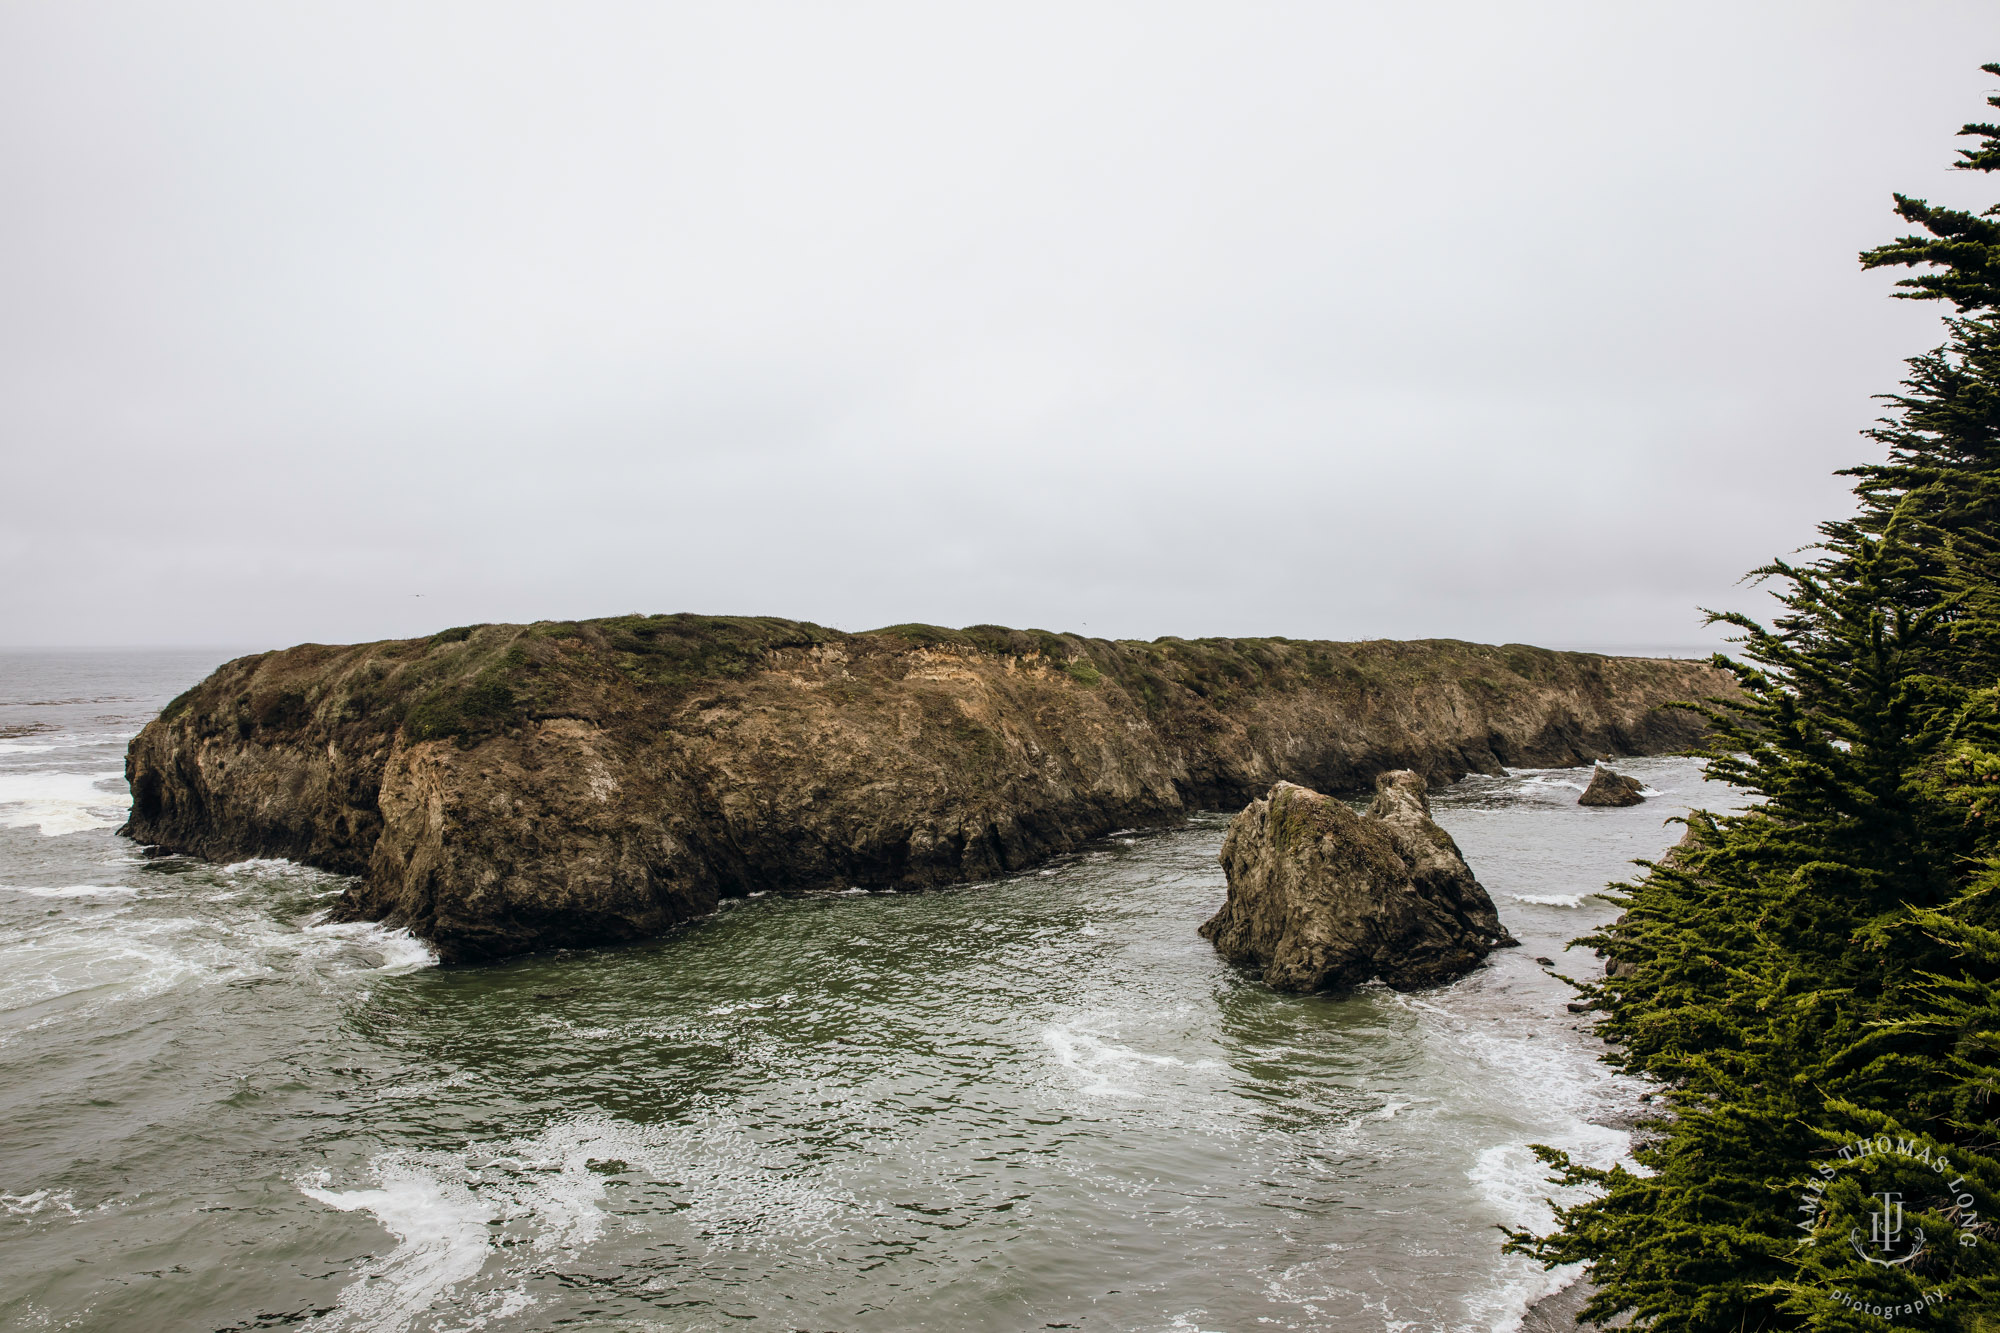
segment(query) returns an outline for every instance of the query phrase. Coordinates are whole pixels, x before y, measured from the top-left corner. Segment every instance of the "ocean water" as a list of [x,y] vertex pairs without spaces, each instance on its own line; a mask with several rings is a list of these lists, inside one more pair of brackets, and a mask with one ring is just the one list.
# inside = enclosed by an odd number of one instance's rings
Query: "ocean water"
[[1578,977],[1602,965],[1564,943],[1615,913],[1596,891],[1672,843],[1687,804],[1731,804],[1684,759],[1626,762],[1658,794],[1627,811],[1577,808],[1584,769],[1467,779],[1434,800],[1522,945],[1442,989],[1297,998],[1270,993],[1221,962],[1194,930],[1222,902],[1221,813],[1168,832],[1118,834],[1016,878],[917,894],[755,895],[654,943],[446,970],[406,934],[316,923],[344,880],[287,863],[148,859],[121,837],[123,743],[161,703],[213,667],[220,654],[0,654],[0,1326],[10,1329],[641,1330],[1513,1330],[1530,1302],[1570,1280],[1500,1253],[1501,1228],[1547,1221],[1546,1189],[1528,1145],[1549,1142],[1599,1165],[1624,1155],[1645,1088],[1608,1070],[1541,954]]

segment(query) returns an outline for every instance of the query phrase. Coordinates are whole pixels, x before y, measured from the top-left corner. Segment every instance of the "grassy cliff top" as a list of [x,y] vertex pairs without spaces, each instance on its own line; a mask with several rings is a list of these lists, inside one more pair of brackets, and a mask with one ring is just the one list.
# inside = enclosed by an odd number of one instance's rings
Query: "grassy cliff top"
[[245,736],[315,723],[333,739],[356,744],[401,730],[410,740],[455,738],[468,743],[534,717],[583,716],[603,720],[672,708],[698,693],[745,679],[789,656],[818,650],[843,654],[857,672],[894,670],[892,660],[920,652],[971,655],[1042,664],[1091,689],[1112,681],[1151,713],[1185,691],[1219,708],[1258,688],[1387,686],[1445,679],[1492,686],[1554,683],[1580,670],[1689,670],[1693,665],[1561,652],[1522,645],[1489,646],[1450,640],[1330,642],[1277,637],[1116,640],[981,624],[960,629],[909,623],[856,634],[780,618],[681,614],[456,627],[422,638],[343,646],[308,644],[236,660],[168,705],[162,716],[170,722],[194,708],[212,725],[225,717]]

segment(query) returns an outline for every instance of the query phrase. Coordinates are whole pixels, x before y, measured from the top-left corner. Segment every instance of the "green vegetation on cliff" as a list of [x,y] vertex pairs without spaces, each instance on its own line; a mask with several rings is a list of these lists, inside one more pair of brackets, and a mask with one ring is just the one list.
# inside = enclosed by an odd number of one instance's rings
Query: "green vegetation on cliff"
[[[1548,1152],[1568,1183],[1598,1186],[1600,1197],[1562,1211],[1556,1234],[1513,1242],[1550,1262],[1589,1262],[1598,1290],[1584,1313],[1599,1320],[1624,1311],[1661,1333],[1922,1328],[2000,1330],[2000,851],[2000,360],[2000,222],[1898,196],[1897,212],[1925,232],[1863,255],[1863,264],[1924,266],[1900,295],[1953,302],[1946,345],[1917,359],[1873,439],[1888,449],[1886,461],[1856,469],[1859,514],[1824,526],[1816,558],[1758,571],[1777,586],[1784,611],[1769,628],[1728,614],[1743,636],[1742,698],[1718,711],[1709,771],[1764,799],[1741,815],[1690,820],[1688,839],[1629,892],[1621,922],[1592,941],[1621,966],[1594,990],[1618,1064],[1666,1081],[1672,1115],[1635,1155],[1645,1172],[1581,1170]],[[2000,170],[2000,126],[1973,125],[1961,168]]]
[[[826,647],[861,655],[924,649],[1048,667],[1089,688],[1108,680],[1156,719],[1187,696],[1224,708],[1268,687],[1346,689],[1355,694],[1447,682],[1500,696],[1524,684],[1559,684],[1577,661],[1616,661],[1519,645],[1492,647],[1446,640],[1341,643],[1270,638],[1116,641],[982,624],[962,629],[907,623],[856,635],[775,617],[725,617],[680,614],[455,627],[424,638],[334,648],[310,645],[246,660],[261,665],[228,710],[241,737],[285,731],[312,718],[331,736],[357,745],[364,736],[399,730],[409,741],[453,740],[466,747],[536,720],[573,716],[609,724],[640,708],[656,713],[776,664],[786,655]],[[176,699],[162,715],[171,722],[213,681]],[[848,693],[865,692],[867,682],[847,682]]]

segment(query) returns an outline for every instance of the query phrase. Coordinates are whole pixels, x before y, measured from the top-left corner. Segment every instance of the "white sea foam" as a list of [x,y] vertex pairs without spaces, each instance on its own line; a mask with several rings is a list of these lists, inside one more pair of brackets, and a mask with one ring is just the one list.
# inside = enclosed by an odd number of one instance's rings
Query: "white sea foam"
[[216,873],[233,878],[246,876],[257,879],[286,878],[302,875],[322,876],[336,878],[284,858],[250,858],[214,867]]
[[[48,770],[0,773],[0,827],[38,827],[43,836],[59,836],[102,828],[115,828],[124,821],[130,804],[122,772],[77,773]],[[107,789],[115,782],[117,791]]]
[[590,1160],[615,1160],[683,1189],[689,1202],[679,1214],[704,1235],[731,1247],[756,1246],[792,1250],[821,1243],[844,1232],[859,1207],[853,1193],[837,1184],[820,1164],[808,1162],[806,1145],[763,1141],[748,1135],[739,1121],[727,1114],[678,1125],[643,1127],[602,1117],[562,1124],[535,1139],[536,1150],[582,1168]]
[[[1559,1188],[1549,1181],[1550,1168],[1535,1156],[1526,1139],[1492,1145],[1482,1150],[1466,1175],[1502,1224],[1545,1234],[1555,1224],[1553,1206],[1582,1202],[1591,1192],[1583,1187]],[[1495,1284],[1467,1298],[1467,1313],[1477,1324],[1497,1333],[1517,1333],[1531,1305],[1566,1288],[1584,1275],[1581,1263],[1546,1270],[1520,1256],[1503,1256]],[[1539,1134],[1534,1139],[1566,1150],[1578,1163],[1605,1169],[1629,1154],[1629,1134],[1572,1118],[1559,1132]]]
[[80,1212],[74,1205],[72,1192],[68,1190],[54,1191],[43,1189],[20,1195],[0,1194],[0,1207],[4,1207],[7,1213],[14,1216],[34,1216],[48,1209],[60,1211],[72,1217],[81,1216]]
[[91,911],[40,918],[0,934],[0,1012],[62,999],[72,1006],[82,997],[89,1013],[116,1002],[150,997],[182,985],[208,985],[333,964],[335,969],[371,975],[391,975],[434,965],[438,961],[428,947],[403,931],[365,924],[296,928],[251,903],[208,916],[153,916],[143,910],[145,904],[118,900],[137,892],[105,885],[21,891],[51,898],[91,896],[109,900]]
[[[1589,1195],[1579,1187],[1564,1190],[1549,1182],[1550,1168],[1535,1157],[1526,1139],[1493,1145],[1480,1151],[1474,1164],[1466,1173],[1484,1200],[1506,1224],[1542,1232],[1552,1228],[1555,1220],[1551,1200],[1565,1204],[1583,1201]],[[1606,1169],[1629,1151],[1629,1135],[1597,1126],[1581,1126],[1579,1121],[1563,1131],[1538,1139],[1568,1151],[1578,1163]],[[1577,1133],[1580,1126],[1595,1133]]]
[[0,755],[11,754],[42,753],[65,747],[50,743],[37,743],[14,740],[0,740]]
[[308,936],[341,941],[373,956],[376,961],[370,970],[384,974],[396,974],[436,966],[440,959],[432,947],[405,930],[388,928],[376,923],[359,922],[309,925],[302,932]]
[[1150,1054],[1106,1040],[1093,1034],[1057,1024],[1045,1028],[1041,1036],[1061,1066],[1082,1078],[1078,1091],[1090,1096],[1134,1098],[1147,1096],[1137,1075],[1146,1068],[1211,1068],[1213,1061],[1188,1062],[1172,1056]]
[[[1549,1168],[1535,1156],[1525,1140],[1492,1146],[1482,1151],[1466,1175],[1505,1224],[1544,1233],[1554,1226],[1553,1204],[1566,1205],[1583,1201],[1590,1192],[1582,1188],[1560,1189],[1548,1182]],[[1581,1263],[1545,1270],[1521,1256],[1505,1256],[1499,1281],[1491,1288],[1468,1297],[1467,1314],[1494,1333],[1517,1333],[1531,1305],[1568,1287],[1584,1275]],[[1540,1140],[1568,1150],[1579,1163],[1603,1168],[1624,1157],[1630,1149],[1628,1134],[1574,1121],[1566,1133],[1540,1136]]]
[[0,937],[0,1011],[14,1010],[52,999],[98,991],[105,998],[143,998],[202,975],[204,964],[173,946],[174,940],[199,923],[183,918],[133,919],[123,907],[112,909],[111,918],[60,918],[49,925]]
[[1580,907],[1588,899],[1602,896],[1595,892],[1571,894],[1511,894],[1513,900],[1521,903],[1568,908]]
[[[604,1233],[608,1173],[642,1173],[685,1192],[689,1204],[677,1212],[695,1235],[719,1245],[770,1244],[791,1247],[836,1235],[857,1208],[850,1194],[811,1183],[792,1150],[754,1141],[732,1120],[648,1127],[606,1117],[589,1117],[555,1123],[536,1135],[469,1146],[459,1152],[402,1152],[380,1155],[369,1164],[372,1186],[334,1190],[329,1172],[314,1171],[296,1181],[304,1195],[333,1208],[372,1214],[397,1241],[388,1253],[361,1267],[320,1327],[401,1333],[443,1301],[489,1315],[518,1312],[533,1303],[523,1279],[553,1263],[572,1259]],[[460,1293],[457,1289],[497,1266],[488,1290]]]
[[1491,1288],[1468,1297],[1465,1309],[1476,1327],[1482,1326],[1491,1333],[1519,1333],[1528,1312],[1536,1303],[1566,1289],[1584,1276],[1584,1265],[1577,1263],[1546,1269],[1520,1256],[1507,1256],[1505,1266],[1507,1270]]
[[1443,1006],[1407,993],[1392,993],[1393,1000],[1403,1007],[1455,1020],[1458,1016],[1450,1009]]
[[488,1255],[487,1209],[464,1184],[443,1181],[418,1168],[386,1158],[376,1164],[379,1188],[340,1191],[323,1188],[324,1173],[315,1184],[299,1183],[303,1194],[340,1211],[366,1211],[398,1241],[388,1255],[366,1267],[361,1278],[342,1289],[334,1309],[318,1323],[328,1329],[360,1328],[375,1333],[401,1333],[453,1287],[481,1273]]
[[[1550,1201],[1565,1205],[1587,1198],[1585,1190],[1559,1190],[1548,1181],[1549,1169],[1534,1156],[1529,1144],[1544,1143],[1566,1151],[1579,1163],[1603,1169],[1630,1158],[1630,1134],[1594,1121],[1635,1107],[1640,1084],[1600,1063],[1593,1049],[1552,1039],[1535,1023],[1495,1024],[1490,1016],[1463,1015],[1443,1005],[1398,994],[1395,1002],[1423,1016],[1427,1044],[1443,1052],[1465,1099],[1487,1102],[1520,1127],[1512,1134],[1470,1146],[1473,1158],[1464,1175],[1489,1218],[1495,1223],[1545,1232],[1555,1221]],[[1490,1285],[1466,1299],[1469,1324],[1498,1333],[1516,1333],[1532,1303],[1566,1287],[1581,1273],[1579,1266],[1545,1270],[1520,1256],[1500,1256]]]
[[139,891],[136,887],[124,886],[76,885],[56,886],[0,885],[0,890],[44,898],[122,898],[136,896]]

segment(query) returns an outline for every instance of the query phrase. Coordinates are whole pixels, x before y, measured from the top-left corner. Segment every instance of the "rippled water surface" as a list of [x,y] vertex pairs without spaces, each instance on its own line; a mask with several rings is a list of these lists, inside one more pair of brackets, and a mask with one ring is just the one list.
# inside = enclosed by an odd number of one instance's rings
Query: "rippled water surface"
[[1166,833],[1118,835],[1015,879],[918,894],[755,895],[660,942],[445,970],[409,937],[371,927],[314,925],[344,880],[280,862],[146,861],[122,838],[122,743],[163,701],[214,666],[215,654],[0,655],[0,1327],[211,1330],[290,1326],[360,1330],[1511,1329],[1532,1297],[1564,1281],[1500,1253],[1499,1226],[1544,1218],[1533,1141],[1606,1163],[1624,1152],[1641,1088],[1606,1071],[1538,954],[1581,976],[1599,964],[1562,944],[1614,913],[1594,891],[1668,845],[1702,780],[1686,760],[1622,764],[1661,794],[1634,810],[1580,810],[1581,770],[1468,779],[1435,802],[1523,946],[1437,991],[1298,998],[1271,994],[1223,965],[1194,930],[1222,901],[1221,814]]

